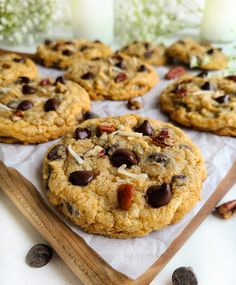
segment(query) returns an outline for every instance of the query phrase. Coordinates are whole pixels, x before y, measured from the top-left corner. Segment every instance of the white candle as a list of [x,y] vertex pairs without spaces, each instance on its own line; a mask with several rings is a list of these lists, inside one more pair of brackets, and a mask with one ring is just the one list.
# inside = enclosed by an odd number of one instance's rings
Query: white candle
[[203,40],[215,42],[228,42],[236,40],[236,18],[235,14],[236,8],[236,0],[205,0],[205,5],[202,22],[201,27],[201,36]]
[[74,34],[74,37],[78,38],[82,38],[92,40],[100,40],[108,44],[111,44],[113,40],[114,16],[113,9],[113,0],[72,0],[72,22]]

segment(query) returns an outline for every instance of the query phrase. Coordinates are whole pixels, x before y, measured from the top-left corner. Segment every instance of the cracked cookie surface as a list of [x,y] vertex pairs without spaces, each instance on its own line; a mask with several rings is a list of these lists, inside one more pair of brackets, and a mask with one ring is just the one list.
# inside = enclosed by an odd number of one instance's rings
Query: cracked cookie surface
[[69,219],[87,232],[117,238],[126,238],[145,235],[153,231],[158,230],[178,221],[199,201],[203,181],[205,177],[205,165],[199,150],[191,141],[184,132],[170,124],[136,115],[126,115],[122,116],[88,120],[80,124],[74,132],[49,149],[44,159],[43,176],[49,202],[56,207]]
[[52,67],[62,69],[66,69],[70,67],[74,62],[82,59],[91,60],[89,59],[101,58],[111,56],[112,52],[111,48],[104,44],[99,41],[90,41],[81,39],[79,40],[59,40],[61,39],[53,41],[49,40],[45,40],[44,44],[39,45],[36,53],[36,57],[41,64],[47,67]]
[[222,51],[214,47],[210,44],[206,43],[205,44],[197,42],[189,38],[178,41],[171,45],[167,50],[167,55],[171,58],[176,59],[180,61],[185,64],[189,65],[191,67],[195,67],[208,70],[219,70],[224,69],[228,66],[228,61],[226,55],[222,53]]
[[198,76],[186,76],[169,85],[162,93],[160,97],[160,104],[163,111],[169,114],[170,117],[175,121],[185,126],[194,128],[199,130],[213,132],[219,135],[232,136],[236,136],[236,76],[220,77],[201,77],[203,73]]
[[26,144],[31,143],[39,143],[48,141],[59,137],[72,130],[78,123],[77,119],[81,119],[83,110],[89,110],[90,106],[90,100],[86,91],[76,83],[62,79],[64,77],[60,77],[55,81],[48,78],[32,80],[26,77],[20,77],[17,82],[0,89],[0,141],[7,143],[21,142]]
[[86,89],[92,100],[108,99],[115,100],[125,100],[137,96],[143,95],[157,83],[158,77],[154,68],[148,64],[135,57],[117,55],[108,58],[88,61],[81,61],[76,63],[65,73],[65,77],[78,83]]
[[10,54],[1,55],[0,58],[0,87],[3,87],[11,83],[15,82],[18,78],[18,77],[23,76],[33,79],[37,77],[38,71],[37,73],[37,68],[33,61],[30,59],[23,56],[18,55],[14,53],[8,53]]

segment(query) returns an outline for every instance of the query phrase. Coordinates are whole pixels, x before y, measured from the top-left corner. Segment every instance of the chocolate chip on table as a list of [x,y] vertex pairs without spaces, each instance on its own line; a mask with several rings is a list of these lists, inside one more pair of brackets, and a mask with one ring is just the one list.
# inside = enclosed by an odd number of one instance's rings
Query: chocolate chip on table
[[148,70],[146,66],[146,65],[143,64],[139,66],[137,70],[139,72],[144,72]]
[[60,104],[60,101],[59,100],[55,98],[50,98],[52,99],[47,100],[44,106],[45,113],[46,112],[58,110],[57,109]]
[[51,259],[53,254],[52,250],[49,246],[42,244],[38,244],[34,246],[33,246],[27,254],[26,257],[26,263],[30,266],[36,268],[42,267],[46,265]]
[[62,54],[66,56],[69,56],[73,54],[73,51],[66,49],[64,50],[62,50]]
[[152,57],[153,53],[153,51],[147,51],[145,52],[144,52],[143,56],[147,59]]
[[18,77],[17,81],[16,79],[16,83],[23,83],[27,84],[31,81],[30,80],[28,77],[22,76],[20,77]]
[[53,42],[49,39],[45,39],[44,43],[45,45],[49,45]]
[[101,44],[101,41],[99,40],[95,40],[94,43],[98,43]]
[[132,98],[128,100],[127,103],[127,108],[131,110],[137,110],[142,108],[143,106],[141,102],[136,99]]
[[227,219],[231,217],[236,214],[236,200],[233,200],[226,202],[220,205],[215,208],[216,213],[225,219]]
[[81,171],[75,171],[71,173],[70,173],[69,177],[69,181],[74,185],[79,186],[85,186],[87,185],[94,179],[95,175],[93,171],[83,170],[79,170]]
[[76,140],[81,139],[85,139],[91,137],[91,130],[88,128],[77,128],[75,131],[75,136]]
[[30,85],[26,84],[22,86],[22,90],[23,94],[33,94],[37,92],[37,88],[34,87]]
[[168,204],[170,201],[172,197],[172,194],[171,189],[169,184],[165,183],[164,183],[160,185],[154,185],[149,187],[146,193],[147,200],[151,207],[152,206],[154,208],[158,208]]
[[89,80],[94,78],[94,74],[90,72],[88,72],[84,74],[81,76],[81,79],[85,80]]
[[213,99],[216,101],[221,104],[225,103],[225,104],[229,103],[230,99],[230,95],[225,95],[221,96]]
[[212,89],[211,86],[210,82],[206,81],[208,82],[206,82],[201,86],[201,90],[211,90]]
[[208,76],[208,72],[206,71],[201,71],[200,73],[195,76],[202,78],[203,78]]
[[130,208],[132,200],[134,195],[135,189],[134,185],[128,183],[126,184],[121,184],[118,189],[118,196],[119,208],[123,210],[128,210]]
[[110,158],[111,162],[115,167],[119,167],[124,164],[126,164],[126,166],[130,168],[131,166],[136,164],[138,163],[138,159],[136,155],[133,151],[132,151],[128,149],[120,148],[116,150],[112,153],[112,154]]
[[93,112],[89,111],[88,111],[84,113],[83,114],[83,119],[86,120],[96,118],[100,117],[99,116],[99,115]]
[[55,83],[56,85],[58,83],[65,84],[65,80],[63,76],[60,76],[56,78]]
[[23,101],[17,106],[17,110],[25,111],[32,108],[33,107],[33,103],[31,101],[27,100],[24,101]]
[[115,78],[116,79],[114,79],[116,83],[122,82],[122,81],[126,80],[127,76],[126,74],[122,72],[123,73],[119,73]]
[[173,272],[172,277],[172,284],[175,285],[197,285],[198,283],[197,277],[196,276],[191,267],[179,267]]
[[49,151],[49,152],[47,156],[47,159],[50,161],[58,160],[63,159],[65,159],[67,154],[67,149],[65,145],[63,144],[59,144],[55,146]]
[[162,164],[162,165],[166,166],[170,159],[169,158],[167,155],[160,153],[156,153],[152,154],[148,156],[148,160],[151,161]]
[[153,131],[153,129],[149,121],[148,120],[144,120],[144,121],[139,127],[135,128],[135,131],[143,134],[144,135],[148,136],[152,135]]

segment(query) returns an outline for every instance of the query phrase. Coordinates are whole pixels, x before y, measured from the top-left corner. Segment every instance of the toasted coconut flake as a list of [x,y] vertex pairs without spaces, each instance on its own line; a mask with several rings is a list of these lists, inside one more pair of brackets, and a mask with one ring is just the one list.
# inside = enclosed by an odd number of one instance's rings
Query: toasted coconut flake
[[136,180],[144,180],[148,178],[148,175],[143,173],[139,174],[132,173],[127,171],[126,168],[127,166],[124,164],[122,165],[118,168],[118,173],[119,173],[132,178]]
[[69,153],[73,156],[78,163],[79,165],[80,163],[80,165],[84,163],[84,161],[72,148],[70,144],[68,147],[68,149]]

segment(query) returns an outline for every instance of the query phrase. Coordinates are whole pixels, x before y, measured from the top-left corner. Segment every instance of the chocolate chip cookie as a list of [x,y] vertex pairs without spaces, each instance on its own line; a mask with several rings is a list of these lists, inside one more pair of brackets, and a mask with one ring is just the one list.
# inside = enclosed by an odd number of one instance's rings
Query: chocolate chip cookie
[[112,56],[112,57],[95,60],[77,62],[65,73],[65,77],[78,83],[86,89],[92,100],[108,99],[115,100],[125,100],[137,96],[143,95],[157,83],[158,77],[154,68],[148,64],[135,57],[116,55]]
[[20,76],[24,76],[29,78],[32,79],[36,78],[37,74],[37,70],[36,66],[32,60],[23,56],[15,54],[16,53],[8,53],[10,54],[1,55],[0,58],[0,87],[3,87],[11,83],[16,81]]
[[215,48],[209,43],[200,43],[193,40],[193,39],[188,38],[179,41],[170,46],[166,51],[168,56],[190,66],[191,68],[195,67],[208,70],[218,70],[225,69],[228,63],[226,55],[222,53],[221,49]]
[[49,149],[44,160],[43,177],[48,198],[50,203],[55,206],[68,218],[87,232],[117,238],[126,238],[145,235],[153,231],[161,229],[180,220],[199,200],[203,181],[205,177],[205,168],[203,159],[198,149],[191,141],[184,132],[170,124],[136,115],[125,115],[118,117],[111,117],[87,120],[79,125],[74,132]]
[[73,63],[81,59],[94,59],[106,57],[111,56],[112,52],[111,48],[104,44],[99,41],[77,40],[59,40],[61,39],[53,41],[49,40],[45,40],[44,44],[39,45],[37,49],[36,56],[38,62],[47,67],[52,67],[61,69],[65,69],[69,67]]
[[128,45],[117,51],[119,53],[137,57],[150,64],[157,66],[161,66],[167,63],[167,57],[165,51],[166,51],[166,47],[162,44],[157,44],[149,42],[138,42],[136,41]]
[[90,100],[86,91],[76,83],[66,80],[62,76],[54,80],[48,78],[31,80],[27,77],[19,77],[17,82],[0,89],[0,141],[7,143],[21,142],[26,144],[31,143],[42,143],[59,137],[72,130],[78,123],[78,119],[82,118],[82,111],[90,109]]
[[236,76],[220,77],[206,77],[206,72],[200,74],[197,76],[186,76],[169,85],[163,92],[160,97],[160,104],[163,111],[169,114],[170,117],[175,121],[185,126],[194,128],[199,130],[213,132],[219,135],[230,136],[236,136]]

